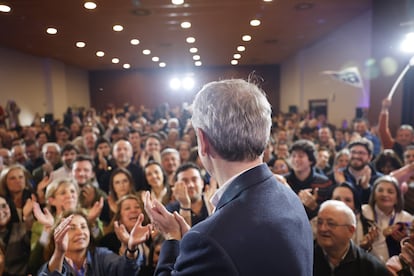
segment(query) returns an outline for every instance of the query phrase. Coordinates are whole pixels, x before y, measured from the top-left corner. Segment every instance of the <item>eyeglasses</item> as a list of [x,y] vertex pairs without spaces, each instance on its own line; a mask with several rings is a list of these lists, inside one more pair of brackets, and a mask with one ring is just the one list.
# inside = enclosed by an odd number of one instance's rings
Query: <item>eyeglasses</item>
[[364,151],[360,151],[352,150],[350,151],[351,155],[368,155],[368,152]]
[[332,230],[337,228],[338,227],[346,226],[350,226],[350,224],[339,224],[333,221],[329,220],[318,219],[317,222],[317,226],[320,227],[325,223],[328,229]]

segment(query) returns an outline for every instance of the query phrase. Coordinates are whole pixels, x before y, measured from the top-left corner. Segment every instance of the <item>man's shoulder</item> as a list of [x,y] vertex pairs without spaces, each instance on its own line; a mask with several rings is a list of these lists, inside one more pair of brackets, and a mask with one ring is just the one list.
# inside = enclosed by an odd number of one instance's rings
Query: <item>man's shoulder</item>
[[356,254],[356,260],[361,268],[365,267],[365,271],[369,271],[372,273],[376,272],[375,276],[376,275],[388,275],[388,271],[385,265],[376,257],[375,256],[359,247],[360,246],[353,245],[354,247],[354,251]]

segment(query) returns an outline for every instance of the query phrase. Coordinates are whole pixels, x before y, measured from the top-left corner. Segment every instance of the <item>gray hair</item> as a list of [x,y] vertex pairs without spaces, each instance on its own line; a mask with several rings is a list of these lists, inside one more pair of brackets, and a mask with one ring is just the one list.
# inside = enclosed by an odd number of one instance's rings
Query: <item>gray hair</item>
[[60,145],[54,142],[48,142],[46,143],[42,146],[42,152],[44,155],[47,151],[47,148],[50,147],[55,147],[55,148],[60,155],[61,150],[60,146],[58,146]]
[[352,209],[343,202],[338,200],[325,200],[320,206],[319,212],[328,207],[331,207],[336,209],[339,211],[343,212],[343,213],[346,217],[347,223],[356,227],[356,218],[354,213]]
[[241,79],[231,79],[207,83],[198,93],[193,103],[193,107],[192,124],[195,129],[199,128],[205,133],[209,141],[220,156],[227,161],[236,161],[253,160],[262,154],[269,139],[271,123],[271,107],[263,91],[256,85]]
[[173,148],[165,148],[161,153],[161,158],[162,158],[167,155],[170,154],[175,154],[179,159],[179,154],[178,150],[177,150]]

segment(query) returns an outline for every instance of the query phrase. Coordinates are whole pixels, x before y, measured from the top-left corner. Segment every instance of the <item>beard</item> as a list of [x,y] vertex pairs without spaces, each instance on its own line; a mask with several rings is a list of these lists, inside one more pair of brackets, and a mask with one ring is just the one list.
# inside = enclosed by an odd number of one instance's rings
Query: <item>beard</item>
[[349,165],[351,168],[357,171],[360,171],[365,168],[365,166],[369,163],[365,162],[364,162],[360,160],[357,160],[360,162],[354,162],[355,159],[351,159]]

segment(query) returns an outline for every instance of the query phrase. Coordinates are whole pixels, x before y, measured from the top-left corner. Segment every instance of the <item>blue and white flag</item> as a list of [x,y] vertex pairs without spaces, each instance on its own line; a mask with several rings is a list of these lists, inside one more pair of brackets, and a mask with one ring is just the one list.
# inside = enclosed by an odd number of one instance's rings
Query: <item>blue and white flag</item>
[[356,87],[363,88],[363,83],[359,71],[357,67],[350,67],[338,72],[332,71],[323,71],[322,74],[326,74],[331,76],[333,78],[342,82]]

